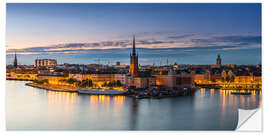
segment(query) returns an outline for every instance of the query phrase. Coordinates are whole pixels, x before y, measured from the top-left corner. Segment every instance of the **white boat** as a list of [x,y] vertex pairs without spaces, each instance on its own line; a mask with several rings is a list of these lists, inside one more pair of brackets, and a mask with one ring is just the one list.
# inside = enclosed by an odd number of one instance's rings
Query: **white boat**
[[123,94],[127,92],[127,90],[121,90],[105,89],[90,89],[82,88],[78,88],[78,93],[80,94],[84,94],[99,95],[119,95]]

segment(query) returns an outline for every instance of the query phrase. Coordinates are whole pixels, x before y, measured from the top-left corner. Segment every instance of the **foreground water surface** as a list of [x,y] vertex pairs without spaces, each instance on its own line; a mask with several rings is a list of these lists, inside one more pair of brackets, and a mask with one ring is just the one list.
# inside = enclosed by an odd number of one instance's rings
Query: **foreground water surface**
[[141,99],[137,100],[126,96],[113,96],[80,95],[76,93],[60,92],[54,92],[26,86],[24,81],[6,81],[6,126],[8,130],[233,130],[237,127],[238,119],[238,108],[245,109],[254,109],[261,106],[261,93],[257,93],[253,92],[252,95],[231,95],[230,91],[201,89],[197,90],[193,96],[178,97],[159,99]]

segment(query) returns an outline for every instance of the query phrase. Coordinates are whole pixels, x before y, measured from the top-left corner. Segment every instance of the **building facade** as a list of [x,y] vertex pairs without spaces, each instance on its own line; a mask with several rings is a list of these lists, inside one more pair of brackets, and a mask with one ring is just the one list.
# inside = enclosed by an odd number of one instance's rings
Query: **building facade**
[[56,66],[57,65],[57,61],[54,59],[36,59],[34,65],[36,67],[45,67]]
[[99,86],[102,86],[105,82],[107,83],[115,81],[120,81],[122,86],[126,86],[127,84],[127,75],[125,74],[107,74],[103,73],[105,74],[69,74],[69,78],[75,79],[79,81],[85,80],[87,79],[92,80],[93,83]]
[[37,80],[40,81],[44,80],[48,80],[48,83],[54,85],[66,85],[67,83],[61,80],[69,79],[62,74],[54,73],[43,73],[45,74],[40,74],[37,76]]

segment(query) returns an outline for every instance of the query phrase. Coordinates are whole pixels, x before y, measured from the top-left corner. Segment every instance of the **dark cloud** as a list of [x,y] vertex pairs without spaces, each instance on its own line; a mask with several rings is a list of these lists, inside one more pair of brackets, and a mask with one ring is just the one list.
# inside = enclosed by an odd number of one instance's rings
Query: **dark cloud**
[[175,41],[163,40],[165,41],[157,40],[140,40],[135,42],[138,44],[148,45],[151,44],[164,44],[171,43],[175,43]]
[[223,37],[215,37],[216,42],[217,41],[224,42],[236,42],[245,43],[243,42],[250,43],[261,43],[261,36],[225,36]]
[[180,35],[170,36],[167,38],[172,39],[181,39],[191,37],[196,35],[194,34],[186,34],[184,35]]
[[191,39],[191,43],[192,42],[196,44],[202,45],[205,44],[209,44],[226,43],[231,43],[236,45],[240,45],[257,44],[261,44],[261,36],[220,36],[218,37],[205,38],[199,39]]

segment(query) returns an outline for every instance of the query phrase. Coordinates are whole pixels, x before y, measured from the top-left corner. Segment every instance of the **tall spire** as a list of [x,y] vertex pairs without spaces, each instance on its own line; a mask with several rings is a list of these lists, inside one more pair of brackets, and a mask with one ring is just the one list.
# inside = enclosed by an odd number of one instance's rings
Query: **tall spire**
[[136,52],[135,43],[135,35],[133,35],[133,45],[132,56],[136,56]]
[[17,61],[16,50],[15,53],[14,63],[13,64],[15,65],[13,65],[16,69],[17,67]]

